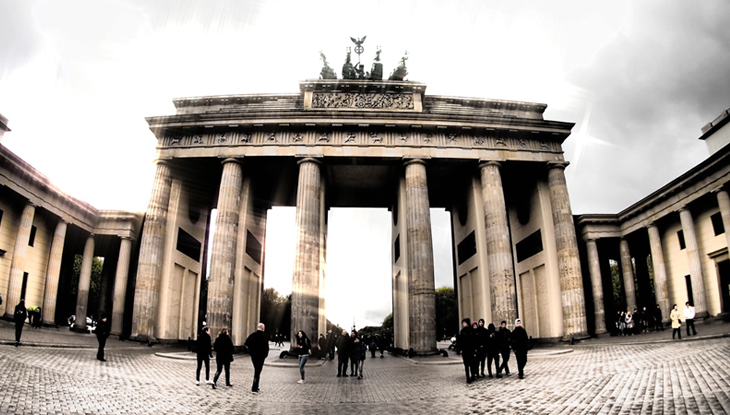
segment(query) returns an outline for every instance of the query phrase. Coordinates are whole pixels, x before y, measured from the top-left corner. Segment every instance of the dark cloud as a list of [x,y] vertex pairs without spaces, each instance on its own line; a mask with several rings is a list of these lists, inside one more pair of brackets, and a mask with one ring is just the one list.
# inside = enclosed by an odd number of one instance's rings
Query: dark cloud
[[[577,212],[617,212],[629,206],[692,167],[707,156],[704,143],[697,140],[701,127],[730,105],[730,32],[726,28],[730,2],[672,3],[668,8],[664,2],[643,3],[633,3],[625,26],[613,41],[599,51],[592,65],[569,74],[568,81],[591,92],[594,105],[587,134],[616,146],[586,145],[574,168],[571,185],[574,208]],[[580,131],[580,123],[573,131]]]

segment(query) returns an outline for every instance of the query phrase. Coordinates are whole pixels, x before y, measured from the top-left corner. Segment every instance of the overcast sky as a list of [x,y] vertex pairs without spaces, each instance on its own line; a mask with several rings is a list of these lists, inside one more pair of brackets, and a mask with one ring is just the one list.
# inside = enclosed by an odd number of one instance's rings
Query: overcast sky
[[[368,2],[256,1],[0,1],[0,112],[8,118],[11,130],[1,143],[36,167],[62,189],[100,209],[145,210],[151,189],[156,142],[143,117],[175,113],[171,98],[204,95],[298,92],[298,81],[318,77],[320,49],[333,67],[339,70],[351,37],[366,36],[364,62],[370,64],[376,45],[381,46],[385,73],[389,73],[408,49],[408,79],[428,84],[427,94],[530,101],[548,104],[545,118],[577,123],[563,147],[571,165],[566,172],[574,213],[615,213],[626,208],[706,158],[709,153],[698,138],[701,127],[730,106],[730,2],[618,1],[603,2],[569,1],[372,1]],[[386,211],[331,211],[328,262],[328,317],[341,324],[378,324],[390,310],[390,228]],[[270,264],[291,262],[292,242],[283,237],[292,230],[293,212],[284,209],[270,215],[266,284],[287,293],[291,271]],[[437,285],[452,284],[447,213],[433,215]],[[332,297],[351,299],[338,304]]]

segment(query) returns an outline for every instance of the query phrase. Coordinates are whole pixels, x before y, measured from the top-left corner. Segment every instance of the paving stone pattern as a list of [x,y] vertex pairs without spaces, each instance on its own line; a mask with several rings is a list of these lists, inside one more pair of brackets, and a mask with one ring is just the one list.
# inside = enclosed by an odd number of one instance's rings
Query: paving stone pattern
[[335,377],[337,367],[333,362],[307,369],[307,384],[299,385],[297,368],[265,366],[262,377],[260,395],[251,395],[250,390],[253,369],[247,356],[237,356],[232,366],[232,388],[226,388],[222,379],[217,390],[194,384],[195,361],[168,359],[154,355],[160,348],[120,347],[107,350],[107,363],[96,362],[94,349],[0,346],[0,413],[42,414],[137,413],[209,414],[226,413],[259,414],[426,414],[513,413],[666,414],[730,413],[730,338],[718,338],[698,341],[654,344],[598,345],[575,347],[567,354],[536,353],[529,360],[524,381],[517,378],[514,355],[510,361],[513,375],[500,379],[484,379],[467,386],[461,365],[415,365],[397,357],[367,359],[364,380]]

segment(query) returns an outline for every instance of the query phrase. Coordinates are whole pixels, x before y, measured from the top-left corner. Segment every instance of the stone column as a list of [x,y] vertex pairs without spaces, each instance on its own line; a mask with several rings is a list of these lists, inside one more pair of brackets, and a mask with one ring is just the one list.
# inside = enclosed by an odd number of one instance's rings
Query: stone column
[[652,261],[652,265],[654,281],[654,287],[656,302],[659,305],[662,312],[663,321],[668,323],[670,310],[666,268],[665,264],[661,239],[658,228],[655,224],[650,224],[647,230],[649,238]]
[[433,252],[426,168],[425,161],[418,159],[405,162],[407,253],[407,273],[409,280],[408,288],[409,308],[409,343],[416,353],[428,353],[436,351],[435,312],[435,289]]
[[116,270],[113,297],[111,327],[111,334],[120,335],[123,329],[123,322],[127,285],[128,274],[132,247],[132,239],[127,237],[122,237],[121,240],[119,253]]
[[602,277],[600,269],[600,262],[596,242],[593,238],[587,241],[587,250],[589,270],[591,281],[594,306],[595,329],[595,333],[598,334],[606,333]]
[[685,207],[679,210],[681,224],[683,231],[688,259],[689,268],[691,279],[695,312],[700,318],[707,314],[707,308],[706,293],[704,285],[704,279],[699,249],[692,216],[691,212]]
[[232,328],[233,303],[237,239],[243,174],[240,162],[232,157],[223,161],[223,171],[221,180],[218,200],[216,226],[211,255],[211,263],[208,290],[208,324],[211,328],[211,333],[217,333],[220,328]]
[[319,335],[318,331],[320,306],[320,252],[322,248],[320,234],[321,224],[321,188],[323,184],[321,179],[320,162],[312,158],[304,158],[298,162],[299,166],[296,213],[296,225],[297,233],[296,252],[292,285],[291,340],[299,330],[305,331],[310,339],[317,339]]
[[146,213],[140,247],[134,299],[131,337],[140,340],[156,341],[154,334],[159,298],[159,290],[165,240],[168,207],[169,203],[172,179],[169,165],[164,161],[158,161],[155,179],[149,205]]
[[620,255],[622,274],[627,309],[632,311],[637,306],[635,292],[635,280],[628,241],[622,238],[620,240]]
[[85,244],[77,291],[76,314],[76,321],[74,329],[78,331],[85,331],[87,327],[86,323],[88,299],[94,254],[95,243],[93,233],[87,239]]
[[491,290],[492,320],[497,324],[502,321],[507,321],[510,327],[514,327],[514,322],[517,317],[516,296],[516,291],[512,260],[512,253],[506,206],[500,172],[500,162],[490,161],[480,165],[483,203],[486,233],[488,272]]
[[50,250],[45,286],[44,299],[42,309],[42,323],[50,325],[55,325],[55,317],[58,286],[60,274],[62,258],[67,228],[67,223],[60,219],[55,230]]
[[730,198],[727,191],[721,188],[717,190],[717,197],[719,209],[721,214],[723,225],[725,230],[726,240],[727,246],[730,247]]
[[7,294],[4,299],[6,306],[5,317],[12,319],[14,315],[15,306],[20,302],[23,282],[23,278],[26,267],[26,255],[32,226],[35,212],[35,206],[30,202],[28,202],[22,212],[14,247],[10,270],[10,275]]
[[548,166],[548,181],[554,226],[557,252],[564,326],[564,338],[574,337],[587,337],[585,302],[577,241],[564,170],[568,162],[550,162]]

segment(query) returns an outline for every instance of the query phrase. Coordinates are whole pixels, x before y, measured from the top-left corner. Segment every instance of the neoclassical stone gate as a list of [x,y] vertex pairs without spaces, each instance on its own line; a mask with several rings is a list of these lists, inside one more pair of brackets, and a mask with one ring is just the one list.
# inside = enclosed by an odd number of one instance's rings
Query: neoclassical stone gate
[[240,345],[258,322],[264,272],[266,212],[271,206],[296,206],[297,243],[292,296],[292,333],[303,329],[314,339],[324,332],[326,304],[322,295],[325,282],[327,211],[330,207],[386,207],[393,212],[393,298],[395,347],[428,354],[436,349],[433,254],[429,207],[440,207],[452,212],[454,272],[461,316],[498,322],[522,317],[534,337],[561,338],[587,333],[583,287],[575,232],[564,174],[565,164],[561,146],[574,124],[543,120],[544,104],[425,95],[426,85],[418,82],[357,80],[305,80],[298,94],[217,96],[176,99],[177,114],[146,119],[158,139],[157,174],[142,234],[134,303],[132,336],[141,339],[175,340],[195,336],[200,282],[205,270],[204,255],[211,208],[218,209],[208,284],[208,324],[214,329],[231,326],[234,343]]

